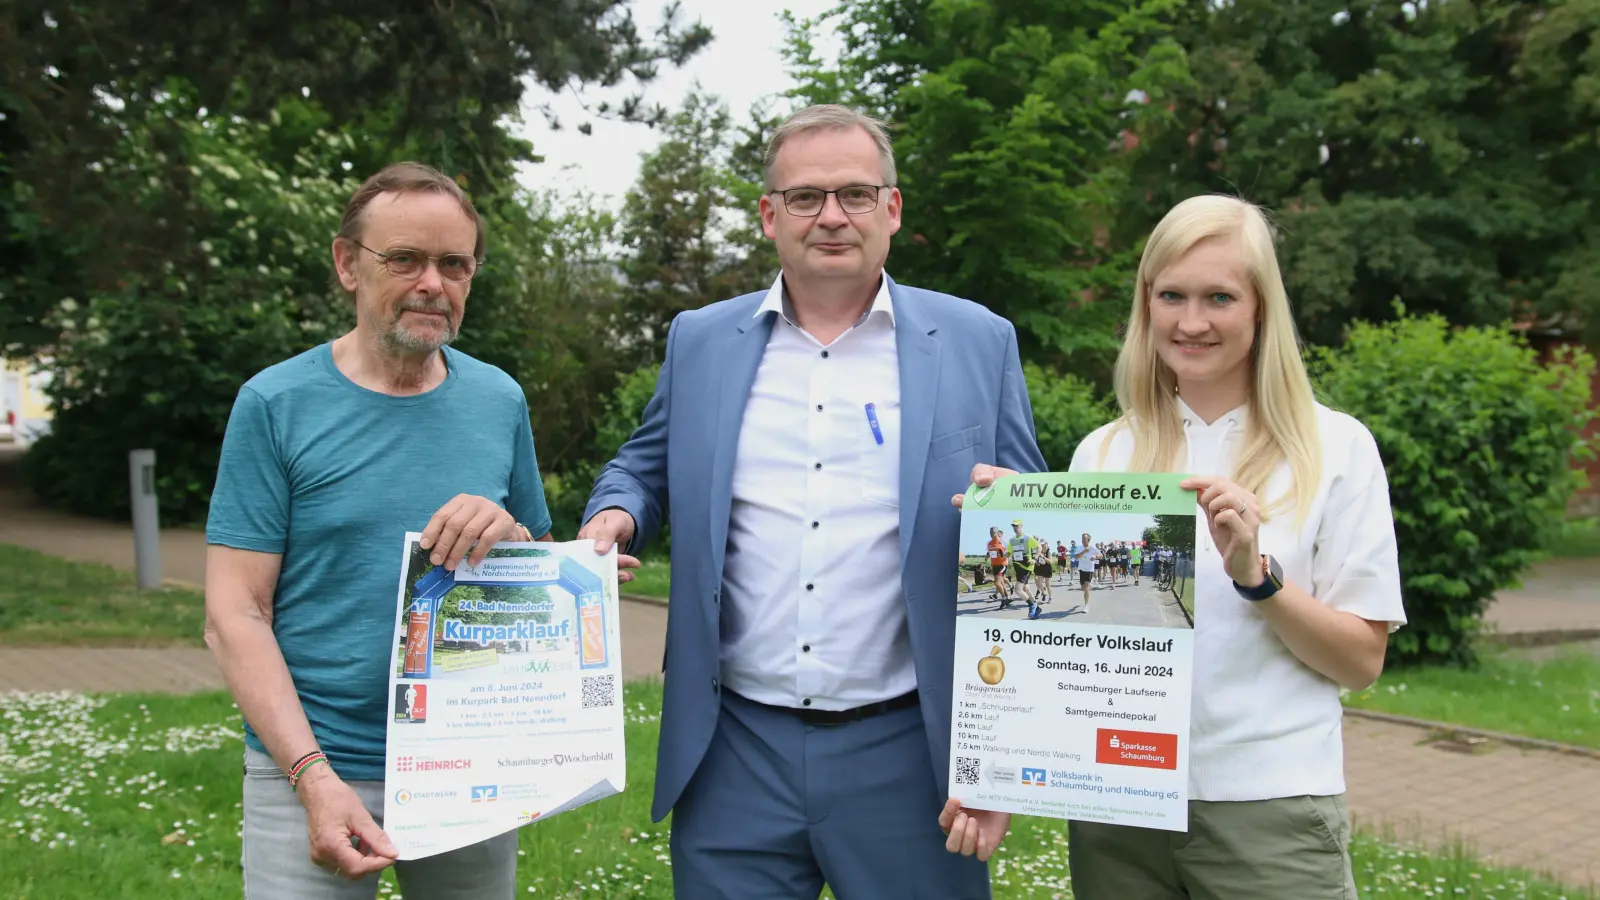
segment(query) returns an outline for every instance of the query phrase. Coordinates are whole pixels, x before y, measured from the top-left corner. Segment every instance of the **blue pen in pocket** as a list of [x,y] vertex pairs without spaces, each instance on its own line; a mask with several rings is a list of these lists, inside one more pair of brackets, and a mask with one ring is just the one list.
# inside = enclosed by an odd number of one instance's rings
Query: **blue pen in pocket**
[[867,419],[875,440],[878,445],[882,445],[885,441],[876,415],[875,404],[871,403],[866,403],[865,408]]

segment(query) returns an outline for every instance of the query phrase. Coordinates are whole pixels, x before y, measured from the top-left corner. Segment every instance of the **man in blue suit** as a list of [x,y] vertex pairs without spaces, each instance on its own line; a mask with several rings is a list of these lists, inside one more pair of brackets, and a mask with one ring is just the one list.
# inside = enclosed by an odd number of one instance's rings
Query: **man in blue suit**
[[1013,327],[974,302],[895,284],[882,268],[902,211],[887,134],[880,123],[840,106],[806,108],[777,129],[767,151],[762,221],[783,268],[771,289],[682,313],[669,330],[666,358],[642,424],[598,477],[579,536],[635,554],[668,518],[672,537],[672,583],[654,819],[674,813],[671,845],[675,894],[694,900],[815,900],[826,881],[841,900],[989,898],[986,860],[1004,835],[1010,817],[946,804],[959,516],[951,501],[973,478],[990,479],[990,463],[1026,472],[1043,470]]

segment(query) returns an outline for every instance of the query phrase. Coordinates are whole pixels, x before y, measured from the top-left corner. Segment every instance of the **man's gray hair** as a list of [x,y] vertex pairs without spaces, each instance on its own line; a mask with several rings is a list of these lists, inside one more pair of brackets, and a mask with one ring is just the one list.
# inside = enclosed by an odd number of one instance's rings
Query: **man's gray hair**
[[810,106],[795,113],[778,126],[769,140],[764,157],[764,186],[767,191],[777,190],[773,175],[777,155],[783,144],[796,135],[819,130],[846,130],[859,127],[865,130],[877,148],[881,160],[882,184],[893,186],[897,183],[896,168],[888,130],[882,121],[844,106],[833,104],[821,104]]

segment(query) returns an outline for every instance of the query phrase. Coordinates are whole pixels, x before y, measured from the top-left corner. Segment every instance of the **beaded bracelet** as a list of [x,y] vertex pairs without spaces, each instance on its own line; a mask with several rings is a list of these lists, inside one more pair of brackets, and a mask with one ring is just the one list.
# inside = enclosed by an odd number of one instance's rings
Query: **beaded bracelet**
[[306,770],[319,763],[328,764],[328,759],[322,751],[318,750],[307,754],[292,766],[287,776],[292,788],[297,791],[298,782]]

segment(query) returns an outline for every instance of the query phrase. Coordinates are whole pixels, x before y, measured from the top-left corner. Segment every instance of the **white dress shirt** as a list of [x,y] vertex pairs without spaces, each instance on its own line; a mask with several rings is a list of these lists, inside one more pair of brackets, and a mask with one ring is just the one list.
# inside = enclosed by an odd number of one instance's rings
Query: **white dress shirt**
[[[869,310],[853,327],[826,346],[794,324],[780,274],[755,316],[777,316],[747,402],[732,475],[732,501],[723,588],[721,665],[725,687],[758,702],[785,707],[843,710],[895,697],[915,689],[916,677],[907,628],[899,548],[900,389],[892,301],[884,278]],[[871,403],[877,422],[876,434],[866,409]]]

